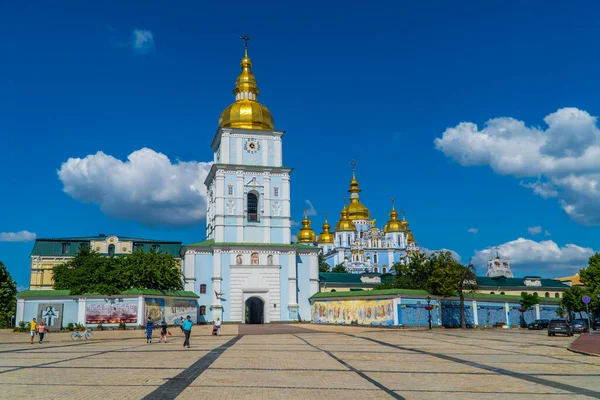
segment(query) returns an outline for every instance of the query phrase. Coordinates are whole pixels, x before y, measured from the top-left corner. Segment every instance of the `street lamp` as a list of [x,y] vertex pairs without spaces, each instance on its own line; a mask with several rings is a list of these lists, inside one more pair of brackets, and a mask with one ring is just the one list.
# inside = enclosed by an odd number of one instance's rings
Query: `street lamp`
[[426,305],[425,308],[428,312],[428,321],[429,329],[432,329],[432,324],[431,311],[433,308],[434,307],[430,305],[431,299],[430,295],[429,297],[428,295],[426,299],[427,303],[427,307]]

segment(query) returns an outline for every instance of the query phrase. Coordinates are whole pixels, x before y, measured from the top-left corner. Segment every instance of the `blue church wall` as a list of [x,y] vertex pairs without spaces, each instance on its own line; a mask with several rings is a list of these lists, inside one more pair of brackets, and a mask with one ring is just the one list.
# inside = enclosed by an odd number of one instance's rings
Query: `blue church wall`
[[[423,326],[428,325],[428,311],[424,308],[427,304],[426,299],[410,299],[402,298],[401,302],[398,306],[398,324],[406,326]],[[432,324],[437,326],[438,316],[438,312],[437,301],[432,300],[430,304],[435,307],[431,312]]]
[[504,307],[505,303],[483,302],[477,302],[477,306],[478,324],[481,326],[492,326],[498,323],[506,323],[506,313]]
[[[66,299],[61,300],[43,299],[38,300],[29,300],[24,302],[23,322],[29,322],[35,317],[39,323],[41,317],[39,305],[62,305],[61,327],[65,327],[70,323],[78,323],[78,301]],[[22,321],[14,321],[17,324]]]
[[[221,253],[221,269],[222,273],[221,290],[226,295],[221,300],[222,305],[223,309],[223,316],[220,320],[227,321],[231,321],[231,303],[229,299],[231,294],[231,282],[229,278],[227,278],[231,276],[230,259],[231,255],[228,253]],[[212,297],[212,291],[211,294]]]
[[238,242],[237,235],[238,237],[238,230],[237,226],[233,225],[237,222],[236,218],[230,217],[225,217],[225,225],[231,225],[224,229],[224,242],[230,243],[237,242]]
[[280,306],[280,320],[283,321],[289,320],[289,312],[287,306],[289,302],[289,256],[286,254],[280,254],[279,258],[280,260]]
[[[446,327],[456,327],[461,325],[460,308],[460,302],[456,301],[442,301],[441,305],[442,325]],[[465,302],[465,319],[467,327],[474,326],[474,311],[472,307],[472,302]]]
[[297,255],[297,273],[298,291],[299,317],[304,321],[310,321],[311,317],[310,304],[309,300],[310,296],[310,255]]
[[556,313],[559,308],[559,306],[540,305],[539,307],[540,311],[540,319],[548,319],[548,320],[560,318]]
[[[198,315],[198,322],[202,323],[206,323],[212,320],[212,316],[210,314],[210,306],[212,302],[213,285],[212,280],[212,254],[201,254],[195,256],[195,275],[196,281],[194,284],[194,292],[201,297],[198,298],[198,313],[200,313],[200,306],[206,306],[206,315]],[[206,287],[206,293],[201,293],[200,286],[204,284]]]
[[283,243],[283,238],[284,230],[280,228],[277,228],[273,229],[273,227],[270,231],[271,235],[271,243]]

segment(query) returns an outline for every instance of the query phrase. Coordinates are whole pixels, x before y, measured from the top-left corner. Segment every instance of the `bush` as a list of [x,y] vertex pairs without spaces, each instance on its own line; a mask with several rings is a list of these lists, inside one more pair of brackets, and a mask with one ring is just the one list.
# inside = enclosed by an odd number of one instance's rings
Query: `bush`
[[74,325],[71,321],[67,326],[67,330],[72,332],[73,331],[75,330],[75,323]]
[[126,324],[124,322],[120,322],[118,327],[120,328],[118,329],[126,329]]
[[79,323],[78,322],[75,326],[75,329],[79,331],[83,331],[85,330],[85,326],[83,324]]
[[103,326],[100,322],[98,325],[97,323],[96,329],[99,330],[103,330]]

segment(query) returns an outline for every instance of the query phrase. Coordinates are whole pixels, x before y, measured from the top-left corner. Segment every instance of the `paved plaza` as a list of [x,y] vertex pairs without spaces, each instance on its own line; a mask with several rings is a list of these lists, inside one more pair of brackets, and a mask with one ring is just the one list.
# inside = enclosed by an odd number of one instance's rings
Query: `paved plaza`
[[546,336],[545,331],[459,330],[397,330],[305,325],[234,326],[226,325],[221,337],[210,336],[210,327],[194,327],[191,350],[182,348],[182,335],[175,331],[168,344],[158,343],[146,344],[142,331],[95,332],[95,340],[72,342],[66,333],[52,333],[45,344],[29,344],[27,334],[0,333],[0,398],[41,397],[45,399],[105,399],[109,398],[130,399],[319,399],[579,399],[600,398],[600,358],[573,353],[566,349],[572,338]]

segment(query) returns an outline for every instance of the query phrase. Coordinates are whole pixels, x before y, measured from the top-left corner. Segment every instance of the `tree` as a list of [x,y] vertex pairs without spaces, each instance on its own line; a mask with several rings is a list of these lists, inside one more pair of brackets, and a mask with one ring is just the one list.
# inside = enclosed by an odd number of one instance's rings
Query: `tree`
[[331,271],[331,272],[338,273],[347,273],[347,270],[343,263],[342,263],[335,265]]
[[[527,310],[534,306],[534,305],[539,304],[539,297],[537,293],[531,294],[525,293],[527,292],[522,292],[521,294],[521,298],[520,302],[521,306],[522,309]],[[526,311],[522,311],[521,314],[521,327],[524,328],[526,327],[526,321],[525,323],[524,312]]]
[[427,271],[429,277],[427,280],[427,290],[431,293],[443,297],[449,297],[458,294],[460,301],[460,310],[461,328],[466,328],[466,322],[464,308],[464,298],[465,292],[474,292],[477,288],[475,269],[472,264],[465,266],[456,261],[448,251],[444,252],[433,252],[426,262],[429,264]]
[[582,297],[586,294],[586,290],[578,286],[573,286],[565,291],[561,300],[561,306],[568,311],[569,315],[572,313],[580,313],[581,318],[581,312],[585,310],[585,305],[582,301]]
[[330,268],[329,264],[326,262],[324,256],[321,254],[319,254],[318,259],[319,267],[319,271],[320,273],[324,273],[329,272]]
[[17,292],[16,283],[12,278],[5,265],[0,260],[0,328],[6,328],[10,327],[11,319],[14,314],[15,316],[16,304],[16,296]]
[[175,260],[170,254],[153,250],[146,254],[141,249],[130,255],[106,257],[101,255],[86,248],[82,248],[74,259],[54,267],[54,288],[58,290],[70,290],[71,295],[82,295],[86,293],[97,293],[107,295],[114,295],[131,288],[165,290],[181,290],[183,286],[180,272]]
[[591,302],[589,304],[589,309],[593,311],[597,318],[600,314],[600,253],[596,253],[589,259],[587,268],[580,270],[580,279],[585,284],[587,295],[591,298]]
[[408,263],[399,262],[394,264],[392,267],[395,273],[388,288],[413,289],[428,290],[428,285],[427,284],[431,270],[431,265],[423,254],[414,254],[410,259]]

